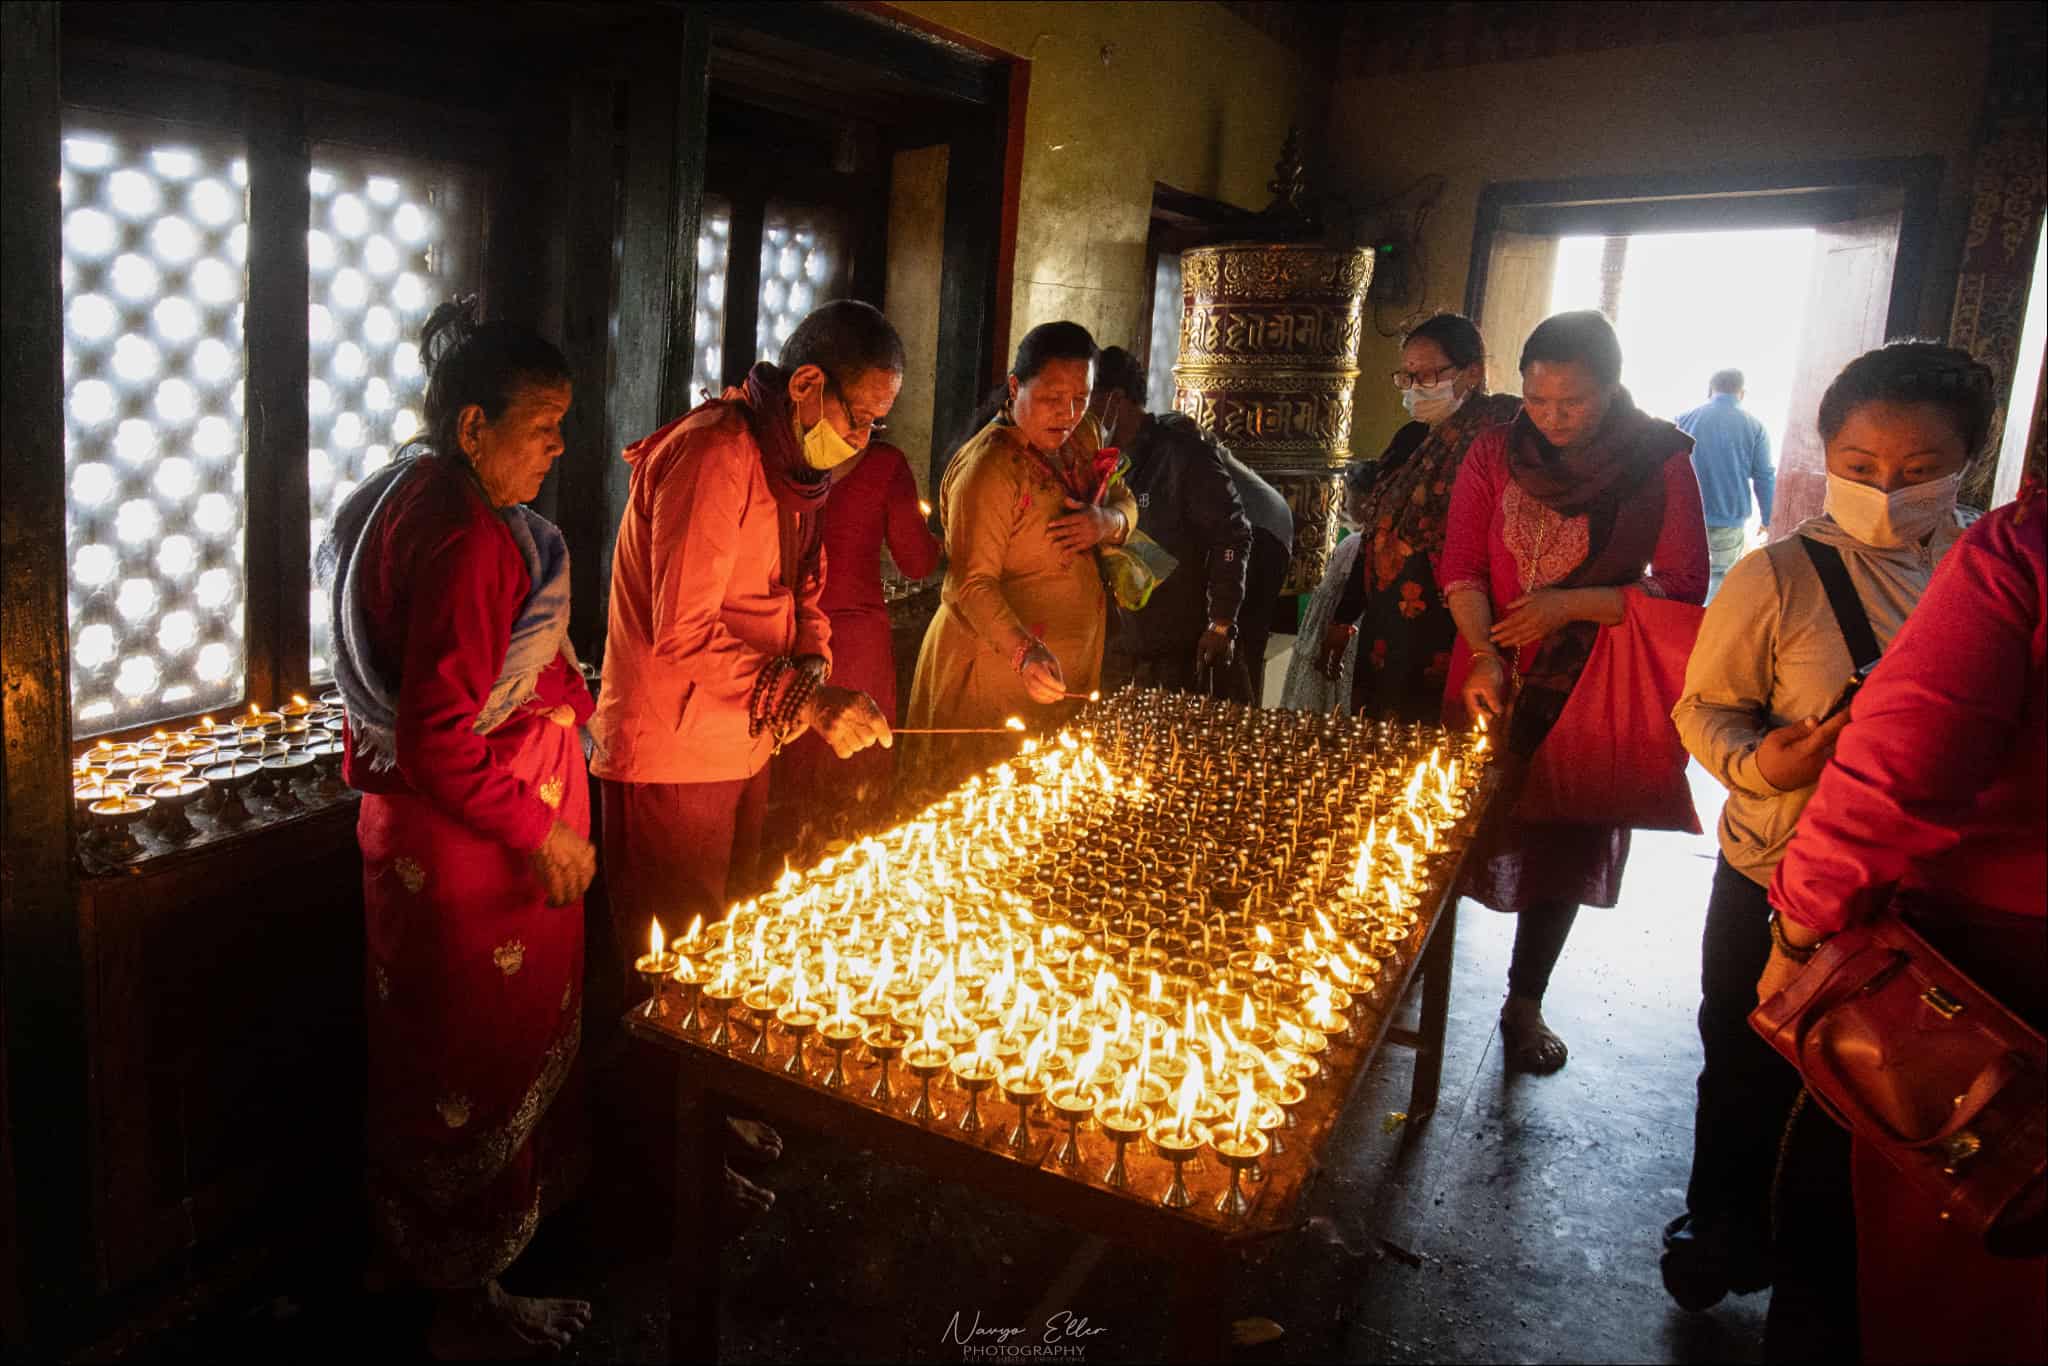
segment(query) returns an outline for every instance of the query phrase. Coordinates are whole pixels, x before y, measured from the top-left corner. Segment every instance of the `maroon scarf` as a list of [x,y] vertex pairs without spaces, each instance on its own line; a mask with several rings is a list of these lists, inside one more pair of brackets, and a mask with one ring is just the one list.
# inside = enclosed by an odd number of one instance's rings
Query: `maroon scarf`
[[[1562,516],[1587,518],[1588,551],[1579,565],[1552,588],[1623,587],[1638,582],[1651,562],[1662,529],[1664,500],[1660,474],[1667,459],[1691,449],[1692,440],[1672,424],[1641,413],[1623,388],[1592,438],[1581,447],[1561,451],[1541,435],[1523,410],[1509,426],[1507,450],[1510,475],[1523,492]],[[1509,750],[1525,757],[1533,753],[1554,724],[1588,663],[1599,627],[1580,620],[1558,629],[1525,654],[1508,737]]]
[[764,475],[777,505],[783,582],[794,593],[810,583],[819,573],[822,547],[822,516],[833,481],[827,474],[808,468],[801,453],[786,375],[776,366],[766,361],[755,364],[745,377],[742,400],[751,431],[760,450]]

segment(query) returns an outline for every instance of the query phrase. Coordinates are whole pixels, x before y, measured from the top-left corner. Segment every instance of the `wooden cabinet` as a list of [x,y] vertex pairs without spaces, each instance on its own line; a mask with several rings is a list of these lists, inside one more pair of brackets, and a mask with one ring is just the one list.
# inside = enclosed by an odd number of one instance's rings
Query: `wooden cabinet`
[[80,882],[80,928],[86,972],[91,1168],[98,1278],[103,1291],[136,1283],[174,1259],[228,1243],[262,1246],[309,1224],[349,1218],[360,1188],[363,1096],[361,878],[352,801],[223,843],[145,863],[133,875],[87,878]]

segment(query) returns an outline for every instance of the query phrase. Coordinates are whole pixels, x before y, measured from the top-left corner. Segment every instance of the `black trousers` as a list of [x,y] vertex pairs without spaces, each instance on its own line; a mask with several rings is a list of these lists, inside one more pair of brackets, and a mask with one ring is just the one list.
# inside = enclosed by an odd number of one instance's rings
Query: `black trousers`
[[1724,857],[1717,861],[1702,942],[1702,997],[1697,1017],[1705,1061],[1698,1081],[1694,1158],[1686,1202],[1697,1229],[1768,1259],[1774,1286],[1766,1325],[1765,1360],[1773,1363],[1838,1362],[1857,1358],[1854,1209],[1849,1183],[1849,1137],[1814,1105],[1806,1104],[1788,1127],[1802,1083],[1798,1073],[1749,1026],[1748,1016],[1756,1004],[1756,985],[1771,952],[1767,891],[1733,868]]
[[1755,987],[1771,952],[1767,891],[1733,868],[1724,857],[1717,861],[1702,942],[1701,998],[1697,1019],[1705,1061],[1697,1085],[1694,1156],[1686,1203],[1696,1226],[1763,1248],[1769,1241],[1771,1189],[1787,1115],[1802,1085],[1797,1072],[1750,1027],[1747,1017],[1756,1004]]

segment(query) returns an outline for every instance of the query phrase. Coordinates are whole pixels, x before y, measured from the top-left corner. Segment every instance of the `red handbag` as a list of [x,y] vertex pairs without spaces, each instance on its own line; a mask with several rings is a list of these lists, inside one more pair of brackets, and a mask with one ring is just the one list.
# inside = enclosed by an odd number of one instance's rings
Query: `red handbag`
[[2040,1254],[2043,1213],[2048,1203],[2048,1046],[2039,1034],[1894,914],[1833,936],[1789,986],[1751,1013],[1751,1026],[1799,1071],[1811,1096],[1847,1129],[1873,1146],[1959,1230],[1985,1239],[1987,1250],[2006,1257]]
[[1650,830],[1702,831],[1686,775],[1687,754],[1670,716],[1683,690],[1685,671],[1705,609],[1624,588],[1624,620],[1600,629],[1586,665],[1555,724],[1533,755],[1513,815],[1520,824],[1603,824]]

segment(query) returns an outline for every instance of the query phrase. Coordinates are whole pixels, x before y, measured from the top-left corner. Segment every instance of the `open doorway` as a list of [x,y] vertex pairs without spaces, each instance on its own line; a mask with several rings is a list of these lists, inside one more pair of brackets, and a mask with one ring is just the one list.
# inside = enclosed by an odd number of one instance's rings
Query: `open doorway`
[[739,382],[756,359],[771,359],[807,311],[835,297],[859,298],[885,309],[903,335],[908,363],[903,390],[889,421],[890,441],[904,451],[923,492],[935,485],[943,452],[970,416],[998,364],[996,338],[1004,329],[1008,292],[999,257],[1015,208],[1008,130],[1024,77],[1018,63],[920,28],[833,5],[730,7],[713,22],[702,146],[704,171],[693,328],[692,395]]
[[1892,337],[1920,331],[1919,302],[1939,166],[1920,159],[1680,177],[1647,177],[1489,186],[1482,200],[1467,306],[1487,336],[1496,386],[1513,388],[1515,358],[1540,319],[1565,309],[1595,308],[1612,319],[1621,338],[1630,390],[1644,410],[1672,419],[1705,401],[1709,376],[1728,367],[1745,372],[1748,407],[1771,435],[1778,479],[1769,525],[1780,535],[1821,510],[1826,474],[1815,422],[1823,389],[1846,361]]
[[1805,227],[1700,233],[1645,234],[1619,238],[1576,236],[1559,240],[1548,311],[1598,309],[1612,316],[1627,362],[1627,385],[1639,408],[1671,419],[1705,401],[1708,377],[1721,369],[1738,368],[1746,378],[1743,406],[1765,426],[1774,452],[1784,448],[1815,259],[1815,229]]

